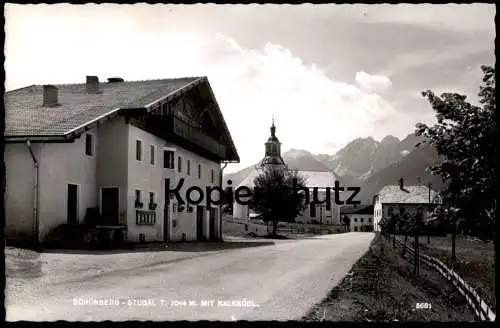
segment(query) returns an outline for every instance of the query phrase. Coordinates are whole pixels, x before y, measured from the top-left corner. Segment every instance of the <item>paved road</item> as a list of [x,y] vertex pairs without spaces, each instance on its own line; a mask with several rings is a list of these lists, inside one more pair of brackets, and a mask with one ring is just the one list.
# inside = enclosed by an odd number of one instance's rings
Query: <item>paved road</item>
[[[367,250],[374,233],[352,233],[328,235],[302,240],[282,240],[271,246],[251,247],[214,252],[185,252],[186,256],[169,261],[169,251],[161,252],[156,263],[123,270],[109,271],[98,275],[77,277],[69,281],[42,284],[38,281],[27,282],[13,293],[12,287],[16,277],[8,277],[6,295],[6,315],[8,321],[28,320],[43,321],[63,320],[74,321],[131,320],[293,320],[299,319],[316,303],[322,300]],[[118,300],[119,305],[74,305],[75,300],[81,302],[92,299]],[[150,304],[137,305],[141,301]],[[93,256],[98,262],[99,256]],[[188,304],[192,300],[197,304]]]

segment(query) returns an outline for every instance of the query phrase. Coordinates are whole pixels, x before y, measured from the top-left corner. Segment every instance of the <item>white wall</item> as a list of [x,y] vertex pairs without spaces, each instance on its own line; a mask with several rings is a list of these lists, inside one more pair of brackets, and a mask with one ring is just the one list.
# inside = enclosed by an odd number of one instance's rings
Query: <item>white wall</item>
[[119,188],[119,206],[120,216],[126,219],[127,207],[127,200],[128,160],[128,149],[129,145],[128,138],[129,129],[123,118],[119,118],[99,126],[98,131],[98,136],[99,142],[97,146],[97,189],[96,191],[99,208],[102,208],[102,202],[100,189],[104,187],[115,187]]
[[[128,144],[128,189],[127,193],[128,199],[127,208],[128,240],[139,241],[139,234],[145,234],[146,241],[158,241],[163,240],[164,208],[165,204],[165,179],[170,179],[170,189],[175,189],[180,178],[184,178],[184,184],[180,191],[180,195],[185,202],[186,190],[192,186],[197,186],[205,191],[206,186],[219,186],[221,170],[220,164],[209,160],[168,142],[134,126],[129,125]],[[196,240],[196,205],[191,213],[187,211],[187,205],[181,213],[175,210],[177,203],[175,198],[170,200],[169,210],[170,216],[169,239],[173,241],[181,241],[183,232],[188,240]],[[148,210],[149,192],[154,192],[157,205],[156,211],[156,224],[152,226],[136,225],[135,192],[136,188],[142,191],[143,210]],[[163,169],[163,148],[175,149],[174,169]],[[137,139],[142,140],[142,161],[136,161],[136,143]],[[150,145],[154,145],[156,150],[155,166],[150,165]],[[182,158],[182,171],[178,172],[178,156]],[[201,164],[201,179],[198,179],[198,164]],[[214,181],[211,183],[211,169],[214,169]],[[190,163],[190,173],[188,176],[187,167],[188,159]],[[200,205],[205,207],[205,199]],[[216,218],[218,230],[219,218]]]
[[[8,237],[32,237],[34,229],[34,216],[33,212],[34,198],[34,183],[35,171],[33,161],[25,143],[19,144],[5,144],[4,159],[6,167],[5,213],[5,235]],[[31,144],[37,158],[40,150],[39,144]]]
[[[128,229],[127,238],[131,241],[138,241],[140,234],[145,234],[145,241],[157,241],[162,240],[162,222],[164,201],[162,195],[162,161],[160,164],[158,153],[158,148],[163,141],[149,133],[129,124],[127,126],[129,130],[128,137],[128,155],[127,159],[128,163],[127,172],[128,183],[127,188],[127,221]],[[148,206],[149,202],[149,192],[155,192],[155,200],[158,205],[156,212],[156,223],[153,225],[137,225],[136,220],[135,195],[135,190],[141,190],[141,200],[144,204],[144,207],[138,210],[149,210]],[[142,140],[142,161],[136,160],[136,140]],[[154,165],[150,165],[150,151],[149,146],[152,144],[156,146],[156,156]]]
[[383,213],[382,212],[382,205],[380,202],[378,197],[377,196],[374,206],[374,231],[380,231],[380,221],[382,217]]
[[[67,187],[69,183],[78,185],[78,222],[83,223],[87,208],[100,206],[100,187],[120,187],[120,214],[125,216],[128,227],[128,240],[139,241],[139,234],[144,233],[147,241],[163,240],[163,209],[165,201],[165,178],[172,178],[171,188],[175,188],[180,177],[185,177],[185,182],[180,194],[184,199],[186,189],[195,185],[205,190],[206,186],[215,186],[220,184],[221,167],[219,163],[213,162],[154,136],[149,133],[131,125],[126,124],[122,118],[101,125],[87,131],[94,136],[93,152],[92,156],[85,155],[85,132],[72,143],[33,143],[32,147],[40,164],[39,175],[39,203],[40,235],[42,239],[56,226],[67,223]],[[7,144],[5,149],[6,177],[6,236],[31,236],[34,228],[33,204],[34,200],[34,164],[25,144]],[[196,240],[196,209],[191,213],[171,213],[171,223],[176,220],[176,227],[171,226],[170,233],[171,240],[180,240],[185,232],[187,240]],[[152,226],[136,225],[135,192],[136,188],[142,190],[144,209],[148,209],[150,191],[155,192],[155,200],[158,205],[156,212],[156,224]],[[163,169],[163,146],[176,149],[174,170]],[[135,143],[137,138],[143,141],[143,159],[140,163],[135,157]],[[150,164],[149,144],[156,145],[155,166]],[[180,154],[182,158],[182,173],[177,173],[177,158]],[[204,235],[208,237],[208,212],[206,210]],[[216,235],[219,236],[220,221],[216,216]],[[187,159],[191,161],[191,175],[187,174]],[[198,164],[201,164],[201,179],[198,179]],[[213,168],[214,178],[212,183],[210,175]],[[205,200],[201,205],[205,206]]]
[[41,145],[41,150],[39,158],[40,166],[40,218],[39,227],[42,240],[49,231],[58,225],[67,223],[67,184],[78,184],[78,203],[77,208],[78,218],[78,222],[83,222],[87,208],[96,206],[97,202],[96,187],[96,178],[97,156],[96,147],[98,147],[99,141],[96,127],[88,132],[95,134],[94,143],[93,156],[85,155],[85,134],[78,138],[72,143],[46,143]]
[[[187,189],[193,186],[200,187],[204,193],[204,200],[198,205],[206,207],[206,187],[220,186],[220,180],[221,168],[220,164],[209,160],[174,144],[164,142],[164,146],[175,149],[174,164],[174,169],[163,169],[163,182],[166,178],[170,178],[170,189],[175,189],[179,182],[180,178],[184,178],[184,183],[179,192],[182,199],[187,203],[186,194]],[[171,221],[170,238],[174,241],[178,241],[182,239],[182,234],[185,233],[186,240],[196,240],[197,236],[196,225],[196,206],[193,206],[193,212],[187,212],[187,204],[182,212],[173,212],[173,209],[178,207],[177,199],[171,199],[170,214]],[[208,230],[209,226],[208,222],[209,218],[208,210],[204,208],[204,235],[208,238]],[[219,236],[219,218],[217,215],[216,220],[216,235]],[[178,172],[178,161],[179,155],[181,158],[181,172]],[[201,177],[198,179],[198,164],[200,164],[201,170]],[[214,191],[213,199],[218,199],[218,193]],[[190,163],[190,175],[187,170],[188,160]],[[212,183],[211,176],[212,169],[214,172],[214,178]],[[197,199],[198,195],[195,191],[192,197]],[[163,151],[160,158],[163,164]],[[214,207],[218,210],[218,206],[212,205]]]
[[[333,193],[331,193],[331,207],[329,211],[326,210],[326,204],[316,204],[316,216],[311,218],[310,213],[310,205],[306,206],[302,213],[295,218],[295,221],[299,223],[309,223],[313,220],[317,220],[324,224],[340,224],[340,210],[339,206],[335,204],[335,199]],[[247,205],[241,205],[234,202],[233,205],[233,218],[245,219],[249,219],[249,211]],[[318,192],[318,200],[320,201],[326,198],[326,194],[325,190],[320,189]],[[310,188],[310,202],[314,201],[313,200],[313,190],[314,189]]]
[[[316,217],[311,217],[310,209],[310,205],[305,208],[301,215],[296,218],[296,222],[306,223],[310,223],[312,220],[316,220],[324,224],[340,224],[339,212],[340,214],[339,206],[335,204],[335,196],[333,192],[330,192],[330,204],[331,206],[329,212],[326,208],[326,204],[316,204]],[[318,189],[318,201],[324,200],[326,196],[326,191],[323,189]],[[313,188],[310,188],[310,202],[314,201],[313,200]]]
[[350,231],[352,232],[357,231],[361,231],[361,227],[364,226],[373,226],[373,214],[354,214],[348,213],[350,214],[343,214],[342,216],[346,215],[349,217],[350,221]]
[[380,231],[380,227],[378,223],[383,218],[389,219],[389,209],[392,208],[395,213],[399,213],[399,208],[405,208],[406,212],[411,216],[413,216],[417,213],[417,209],[420,207],[423,211],[423,219],[424,221],[429,213],[427,205],[428,204],[383,204],[377,199],[374,206],[374,225],[375,231]]
[[[126,205],[126,194],[127,136],[128,130],[122,118],[102,124],[84,133],[72,143],[32,143],[32,147],[40,164],[39,175],[39,226],[41,240],[56,226],[67,223],[67,184],[76,184],[78,188],[77,219],[79,223],[83,223],[87,208],[100,206],[99,191],[100,187],[120,187],[120,205]],[[8,189],[6,200],[7,219],[7,230],[18,230],[31,233],[33,226],[33,212],[34,168],[32,159],[25,144],[8,144],[6,148],[7,181]],[[85,155],[85,148],[86,133],[93,135],[93,150],[92,155]],[[122,206],[119,210],[123,211],[127,208]]]

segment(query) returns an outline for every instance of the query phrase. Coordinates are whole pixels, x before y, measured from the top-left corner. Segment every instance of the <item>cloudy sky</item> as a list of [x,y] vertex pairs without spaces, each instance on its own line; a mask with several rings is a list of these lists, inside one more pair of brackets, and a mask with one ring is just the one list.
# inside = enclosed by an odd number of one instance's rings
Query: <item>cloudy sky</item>
[[494,65],[495,8],[492,4],[400,5],[190,5],[7,5],[5,9],[6,31],[5,52],[6,90],[33,84],[83,83],[86,75],[97,75],[102,80],[117,75],[127,80],[135,80],[189,76],[208,76],[241,158],[241,163],[228,165],[227,171],[231,172],[255,163],[262,158],[272,116],[276,116],[277,134],[281,141],[283,151],[293,148],[305,149],[315,153],[332,154],[355,138],[371,136],[378,140],[389,134],[402,138],[413,131],[417,121],[432,122],[433,114],[429,105],[421,96],[421,91],[431,89],[437,92],[453,91],[468,94],[474,101],[481,78],[480,64]]

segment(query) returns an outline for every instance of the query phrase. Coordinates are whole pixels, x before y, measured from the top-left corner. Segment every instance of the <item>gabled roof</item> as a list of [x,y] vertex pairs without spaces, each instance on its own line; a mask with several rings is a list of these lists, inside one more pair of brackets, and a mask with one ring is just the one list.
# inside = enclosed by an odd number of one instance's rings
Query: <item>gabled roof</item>
[[175,93],[187,87],[192,83],[203,78],[199,77],[122,82],[114,83],[99,83],[100,93],[92,94],[86,93],[86,83],[54,85],[58,90],[58,100],[59,106],[53,107],[43,107],[43,85],[34,85],[11,91],[6,92],[4,97],[5,113],[5,137],[24,136],[56,136],[63,135],[99,117],[120,109],[145,107],[159,99],[170,94]]
[[[184,77],[184,78],[131,81],[108,83],[99,83],[99,93],[86,93],[86,83],[53,85],[58,89],[58,106],[52,107],[43,107],[43,85],[34,85],[6,92],[4,96],[5,118],[5,140],[18,140],[30,137],[66,137],[99,120],[109,118],[119,112],[141,108],[149,108],[156,103],[164,100],[186,91],[200,84],[205,83],[215,104],[217,104],[207,78],[203,77]],[[217,115],[226,131],[229,151],[239,160],[234,144],[220,110],[216,105]]]
[[[299,175],[302,175],[305,179],[305,183],[306,187],[311,188],[317,187],[320,188],[333,187],[336,179],[335,175],[329,171],[321,172],[323,171],[298,171]],[[254,187],[254,182],[255,178],[259,175],[259,171],[257,169],[253,169],[247,176],[237,187],[243,186],[250,187],[250,188]]]
[[300,175],[304,176],[305,180],[306,187],[312,188],[316,187],[320,188],[333,187],[336,179],[335,175],[330,171],[298,171]]
[[243,186],[251,188],[255,187],[254,186],[254,182],[255,178],[259,176],[259,172],[256,167],[250,171],[250,172],[237,187],[241,187]]
[[[408,186],[404,186],[404,190],[401,189],[399,185],[388,185],[383,188],[379,193],[379,200],[381,203],[392,204],[396,203],[413,204],[427,204],[429,201],[429,187],[421,185]],[[438,197],[438,193],[431,189],[431,203],[435,203]]]
[[361,205],[348,205],[340,207],[340,214],[368,214],[373,215],[374,211],[373,209],[373,205],[363,205],[359,204]]

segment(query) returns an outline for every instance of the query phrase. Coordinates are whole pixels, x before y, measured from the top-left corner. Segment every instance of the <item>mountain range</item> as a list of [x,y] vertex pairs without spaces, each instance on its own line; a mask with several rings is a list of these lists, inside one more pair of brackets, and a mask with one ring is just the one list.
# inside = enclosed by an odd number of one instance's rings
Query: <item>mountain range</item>
[[[439,190],[443,188],[444,184],[439,176],[432,175],[427,171],[427,167],[437,162],[439,157],[435,149],[427,143],[423,143],[424,138],[410,133],[403,141],[393,136],[387,136],[379,142],[370,137],[366,138],[358,138],[352,141],[333,155],[325,154],[313,154],[307,150],[297,149],[291,149],[281,155],[290,168],[305,171],[332,171],[337,177],[342,186],[360,186],[361,190],[358,200],[365,202],[371,202],[372,197],[386,185],[397,184],[399,179],[403,177],[405,184],[432,183],[432,188]],[[237,186],[251,171],[255,167],[256,164],[234,173],[224,174],[224,186],[229,178],[233,181],[233,186]]]

